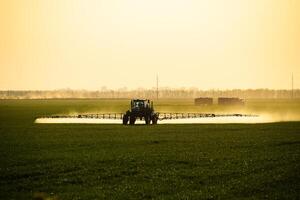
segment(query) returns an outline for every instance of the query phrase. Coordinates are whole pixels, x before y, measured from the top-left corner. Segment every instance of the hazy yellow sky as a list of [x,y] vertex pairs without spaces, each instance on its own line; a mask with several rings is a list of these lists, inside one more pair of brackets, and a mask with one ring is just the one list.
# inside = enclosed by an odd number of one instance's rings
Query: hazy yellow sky
[[179,87],[197,87],[201,89],[223,88],[291,88],[291,74],[294,73],[295,87],[300,88],[300,0],[294,0],[109,0],[104,1],[96,0],[0,0],[0,89],[58,89],[62,88],[83,89],[99,89],[103,86],[110,88],[118,88],[122,87],[133,88],[143,87],[148,88],[155,86],[156,73],[160,75],[160,86]]

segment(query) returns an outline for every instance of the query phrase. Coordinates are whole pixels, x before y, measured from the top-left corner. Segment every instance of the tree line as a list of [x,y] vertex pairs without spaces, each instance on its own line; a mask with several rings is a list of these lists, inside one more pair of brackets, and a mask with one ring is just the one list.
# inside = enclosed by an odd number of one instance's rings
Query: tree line
[[[94,91],[86,90],[74,90],[70,89],[52,90],[44,91],[40,90],[29,90],[25,91],[11,90],[0,91],[0,99],[72,99],[78,98],[82,99],[89,98],[138,98],[157,99],[157,92],[154,88],[152,89],[137,89],[133,90],[121,89],[114,90],[110,89],[103,89]],[[202,90],[195,88],[181,89],[161,88],[158,92],[158,98],[187,98],[208,97],[212,97],[216,98],[221,97],[236,97],[246,99],[252,99],[275,98],[279,99],[296,98],[300,98],[300,89],[290,90],[283,90],[261,89],[243,89],[221,90],[216,89],[206,90]]]

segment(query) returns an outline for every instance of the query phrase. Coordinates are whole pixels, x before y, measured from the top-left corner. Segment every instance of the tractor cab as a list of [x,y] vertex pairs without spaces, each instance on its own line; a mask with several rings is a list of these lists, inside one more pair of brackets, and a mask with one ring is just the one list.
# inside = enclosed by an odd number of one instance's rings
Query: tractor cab
[[137,112],[152,108],[153,106],[151,102],[150,104],[150,100],[146,100],[136,99],[135,100],[131,100],[131,111],[137,111]]

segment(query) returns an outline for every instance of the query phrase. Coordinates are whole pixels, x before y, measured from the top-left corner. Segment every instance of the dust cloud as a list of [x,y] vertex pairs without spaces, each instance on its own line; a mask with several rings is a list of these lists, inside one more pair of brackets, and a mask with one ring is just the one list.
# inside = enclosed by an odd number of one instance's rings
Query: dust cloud
[[90,118],[92,119],[84,118],[37,118],[35,121],[35,123],[39,123],[54,124],[68,123],[73,124],[120,124],[121,122],[121,120],[109,119],[98,119]]
[[[268,123],[276,122],[285,121],[279,118],[274,118],[274,117],[270,115],[264,114],[265,115],[246,117],[223,117],[201,118],[197,118],[179,119],[163,120],[159,120],[158,124],[221,124],[232,123],[245,124]],[[35,120],[35,123],[43,123],[58,124],[62,123],[79,124],[122,124],[122,120],[118,119],[104,119],[84,118],[39,118]],[[146,123],[142,120],[138,120],[137,119],[136,124],[143,124]]]
[[[257,115],[257,117],[242,117],[238,116],[230,117],[195,118],[163,120],[159,120],[158,124],[209,124],[213,123],[217,124],[232,123],[242,123],[246,124],[263,123],[283,122],[300,121],[300,100],[282,100],[249,100],[245,106],[220,106],[216,105],[210,106],[195,106],[191,100],[178,100],[174,101],[168,100],[161,100],[155,104],[156,111],[160,113],[203,113],[226,114],[234,114],[238,113],[246,115]],[[36,119],[35,123],[60,123],[101,124],[122,124],[122,120],[110,119],[105,119],[69,118],[40,118]],[[115,102],[112,106],[111,103],[107,106],[106,104],[99,107],[92,107],[86,110],[86,112],[82,112],[83,110],[78,110],[74,109],[66,112],[64,114],[60,113],[60,115],[72,116],[76,116],[80,114],[99,113],[124,113],[127,108],[126,104],[119,106],[119,102]],[[144,121],[137,120],[136,123],[144,124]]]

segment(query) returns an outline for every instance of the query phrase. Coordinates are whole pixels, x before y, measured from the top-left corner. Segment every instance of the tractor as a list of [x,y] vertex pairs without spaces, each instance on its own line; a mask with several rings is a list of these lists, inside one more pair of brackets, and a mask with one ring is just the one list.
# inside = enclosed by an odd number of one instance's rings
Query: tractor
[[130,125],[134,125],[136,120],[138,119],[143,120],[145,120],[145,122],[148,126],[152,121],[152,124],[157,124],[159,114],[154,112],[153,103],[153,102],[147,99],[134,99],[132,100],[131,101],[130,108],[123,116],[123,124],[126,125],[129,123]]

